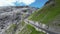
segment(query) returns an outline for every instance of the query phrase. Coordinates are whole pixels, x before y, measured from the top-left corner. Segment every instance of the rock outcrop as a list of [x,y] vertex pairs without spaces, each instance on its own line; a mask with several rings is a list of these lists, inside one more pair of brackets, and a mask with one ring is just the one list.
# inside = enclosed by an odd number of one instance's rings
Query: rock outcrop
[[[26,14],[26,16],[28,16],[36,10],[38,9],[36,8],[28,7],[22,6],[18,7],[20,6],[16,7],[17,6],[13,7],[6,7],[2,8],[4,7],[0,8],[0,33],[2,34],[4,32],[1,32],[5,30],[12,24],[16,24],[20,23],[21,20],[23,16],[21,15]],[[27,12],[23,12],[26,10],[27,10]],[[25,18],[26,18],[26,17],[25,16]]]

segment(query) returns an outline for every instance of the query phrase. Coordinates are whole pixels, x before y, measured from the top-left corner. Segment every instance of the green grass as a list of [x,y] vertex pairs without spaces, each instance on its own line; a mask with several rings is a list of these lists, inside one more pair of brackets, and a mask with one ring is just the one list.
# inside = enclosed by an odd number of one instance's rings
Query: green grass
[[7,34],[11,34],[16,26],[15,24],[12,24],[9,29],[8,29],[4,32]]
[[[15,25],[17,24],[12,24],[9,29],[8,29],[4,32],[7,34],[12,34],[13,32],[15,34],[17,32],[16,31],[14,32],[14,30],[17,26],[19,30],[19,26],[20,28],[20,29],[26,24],[26,28],[25,26],[22,31],[17,31],[18,32],[20,32],[17,34],[47,34],[40,31],[37,31],[34,27],[28,24],[27,24],[23,21],[22,22],[18,24],[18,26]],[[21,25],[22,27],[20,27]],[[16,28],[16,30],[17,30],[17,29]]]
[[42,23],[47,24],[51,22],[51,21],[55,19],[56,16],[60,14],[60,0],[55,0],[55,4],[56,2],[55,6],[49,5],[51,6],[45,6],[41,9],[40,9],[34,13],[29,17],[29,20],[38,21]]
[[60,26],[60,24],[57,25]]
[[46,34],[40,31],[37,31],[34,27],[30,25],[26,25],[26,27],[20,32],[18,33],[21,34]]
[[25,24],[25,22],[23,21],[19,23],[18,26],[16,24],[12,24],[8,30],[7,28],[6,32],[5,30],[6,34],[11,34],[13,31],[15,34],[14,29],[17,27],[22,28]]
[[17,25],[21,26],[24,26],[26,24],[23,20],[22,22]]

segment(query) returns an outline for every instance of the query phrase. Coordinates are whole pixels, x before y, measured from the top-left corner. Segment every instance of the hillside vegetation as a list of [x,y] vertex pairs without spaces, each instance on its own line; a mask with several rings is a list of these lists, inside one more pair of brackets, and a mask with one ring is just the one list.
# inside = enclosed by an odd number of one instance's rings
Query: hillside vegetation
[[60,0],[55,0],[55,1],[54,5],[47,3],[47,5],[46,5],[41,9],[38,10],[29,17],[29,20],[38,21],[42,23],[47,24],[54,20],[56,18],[57,18],[58,15],[60,15]]
[[[17,26],[16,24],[12,24],[9,29],[6,30],[5,32],[5,34],[47,34],[41,31],[38,31],[33,26],[30,25],[25,23],[25,22],[21,22],[21,23],[19,23]],[[23,27],[24,27],[24,28]],[[22,28],[23,28],[23,29]]]
[[27,24],[25,28],[21,31],[20,30],[19,34],[47,34],[42,32],[43,31],[38,31],[32,26],[28,24]]

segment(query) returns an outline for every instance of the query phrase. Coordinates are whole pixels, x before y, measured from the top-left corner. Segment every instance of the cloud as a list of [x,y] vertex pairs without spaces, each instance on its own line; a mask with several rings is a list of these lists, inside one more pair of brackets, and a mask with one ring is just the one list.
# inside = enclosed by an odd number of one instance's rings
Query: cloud
[[16,1],[20,3],[24,3],[25,5],[29,5],[34,2],[36,1],[34,0],[0,0],[0,6],[15,6],[14,2],[16,2]]
[[34,0],[18,0],[18,2],[23,3],[26,5],[30,5],[32,3],[36,1]]
[[12,3],[16,1],[15,0],[0,0],[0,6],[13,6],[14,4]]

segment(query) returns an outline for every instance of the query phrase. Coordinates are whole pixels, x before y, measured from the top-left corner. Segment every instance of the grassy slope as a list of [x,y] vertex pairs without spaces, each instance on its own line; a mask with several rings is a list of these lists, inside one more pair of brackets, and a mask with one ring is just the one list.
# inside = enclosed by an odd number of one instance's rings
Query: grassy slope
[[45,33],[38,31],[33,27],[31,25],[27,25],[21,32],[18,33],[21,34],[45,34]]
[[[21,22],[23,23],[20,23],[17,27],[15,24],[12,24],[9,29],[8,28],[5,32],[5,34],[12,34],[13,32],[15,34],[17,32],[15,31],[15,33],[14,30],[15,28],[18,27],[18,30],[20,26],[20,29],[26,24],[26,27],[21,31],[17,31],[18,32],[20,32],[17,34],[45,34],[45,33],[38,31],[32,26],[25,23],[26,22]],[[22,26],[22,27],[21,28],[21,26]]]
[[12,24],[9,29],[8,29],[4,32],[7,34],[11,34],[16,26],[15,24]]
[[55,4],[56,2],[55,6],[49,5],[51,6],[45,6],[41,9],[40,9],[30,16],[29,19],[35,21],[40,21],[42,23],[47,24],[53,20],[54,20],[56,16],[60,14],[60,0],[55,0]]
[[6,34],[10,34],[15,31],[13,30],[17,28],[17,27],[21,27],[22,28],[25,24],[25,22],[23,21],[17,25],[16,24],[12,24],[9,29],[8,28],[5,32]]

